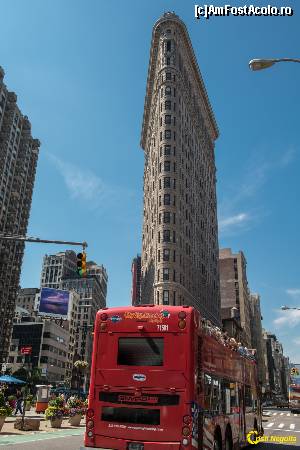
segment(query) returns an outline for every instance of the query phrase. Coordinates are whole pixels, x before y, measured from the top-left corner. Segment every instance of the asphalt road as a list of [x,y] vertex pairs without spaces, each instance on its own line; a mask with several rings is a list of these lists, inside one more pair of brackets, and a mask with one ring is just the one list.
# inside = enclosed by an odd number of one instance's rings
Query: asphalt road
[[[264,435],[268,437],[269,442],[265,442],[256,447],[263,449],[261,450],[273,449],[280,450],[284,450],[289,449],[292,447],[299,450],[300,448],[300,414],[293,414],[287,409],[274,408],[276,409],[265,409],[264,412],[263,419]],[[288,438],[288,437],[292,436],[296,438],[296,443],[285,444],[281,443],[273,442],[280,437]]]
[[[263,423],[265,434],[269,439],[269,442],[264,442],[257,445],[250,446],[247,448],[266,450],[291,450],[291,446],[296,450],[300,450],[300,414],[292,414],[288,409],[267,409],[269,410],[264,410]],[[37,440],[25,443],[25,442],[5,446],[5,449],[10,450],[79,450],[80,446],[83,442],[83,435],[71,436],[57,437],[50,439]],[[296,443],[286,444],[271,441],[280,437],[287,437],[290,436],[296,436]]]

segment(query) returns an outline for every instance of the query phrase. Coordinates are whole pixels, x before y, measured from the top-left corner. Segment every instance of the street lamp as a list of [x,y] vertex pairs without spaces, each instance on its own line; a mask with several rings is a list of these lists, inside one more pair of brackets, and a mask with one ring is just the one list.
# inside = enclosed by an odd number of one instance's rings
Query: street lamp
[[281,310],[300,310],[300,308],[298,307],[289,307],[285,305],[283,306],[281,306]]
[[249,68],[254,71],[262,70],[270,67],[279,62],[295,62],[300,63],[300,59],[298,58],[281,58],[277,59],[252,59],[249,63]]

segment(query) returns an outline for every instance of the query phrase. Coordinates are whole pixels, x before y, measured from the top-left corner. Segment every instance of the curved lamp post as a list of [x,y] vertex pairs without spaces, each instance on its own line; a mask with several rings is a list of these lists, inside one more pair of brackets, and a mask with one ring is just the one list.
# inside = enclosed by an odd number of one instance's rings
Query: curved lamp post
[[277,59],[252,59],[249,63],[249,68],[254,71],[262,70],[270,67],[279,62],[295,62],[300,63],[300,59],[298,58],[281,58]]

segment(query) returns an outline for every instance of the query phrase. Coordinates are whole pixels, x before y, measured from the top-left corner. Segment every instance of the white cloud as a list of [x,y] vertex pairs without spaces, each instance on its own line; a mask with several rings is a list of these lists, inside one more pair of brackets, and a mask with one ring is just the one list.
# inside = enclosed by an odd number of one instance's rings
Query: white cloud
[[283,326],[288,326],[289,328],[293,328],[297,325],[300,324],[300,310],[288,310],[281,312],[279,317],[273,321],[274,325],[278,328],[285,327]]
[[223,231],[229,228],[235,227],[236,226],[240,226],[244,224],[251,219],[247,213],[241,213],[236,215],[229,217],[224,218],[219,221],[219,227],[220,231]]
[[293,339],[293,343],[298,344],[296,345],[300,345],[300,336],[299,338]]
[[47,155],[54,164],[62,176],[72,199],[80,199],[84,201],[96,201],[97,203],[109,194],[110,189],[105,185],[101,178],[97,176],[88,170],[80,168],[68,162],[64,161],[52,154],[48,153]]
[[299,297],[300,299],[300,288],[295,288],[293,289],[288,289],[287,288],[286,293],[289,295],[294,298],[298,298]]

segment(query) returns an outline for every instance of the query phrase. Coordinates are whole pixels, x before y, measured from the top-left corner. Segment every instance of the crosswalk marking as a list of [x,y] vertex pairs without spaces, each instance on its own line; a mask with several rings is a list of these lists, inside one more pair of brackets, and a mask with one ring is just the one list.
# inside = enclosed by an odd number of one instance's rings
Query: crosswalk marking
[[290,413],[287,413],[288,418],[290,415]]
[[274,414],[273,412],[273,416],[276,416],[277,415],[276,411]]
[[294,430],[295,426],[295,424],[290,424],[290,429]]
[[284,427],[284,423],[280,423],[282,424],[279,424],[278,428],[283,428]]
[[281,416],[285,414],[284,413],[280,413]]
[[268,424],[267,427],[269,428],[273,426],[275,424],[272,422]]
[[298,415],[299,414],[294,414],[294,417],[297,417]]

